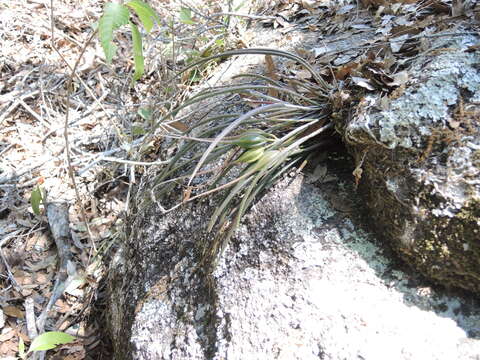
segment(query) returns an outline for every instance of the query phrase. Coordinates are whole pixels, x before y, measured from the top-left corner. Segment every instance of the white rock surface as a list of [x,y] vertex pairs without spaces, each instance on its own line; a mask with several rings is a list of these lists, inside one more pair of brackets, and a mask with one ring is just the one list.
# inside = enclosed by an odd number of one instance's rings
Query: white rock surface
[[[423,284],[416,278],[401,271],[388,259],[372,237],[361,230],[346,216],[333,208],[326,200],[330,192],[305,183],[299,178],[288,186],[275,189],[256,205],[235,238],[225,251],[212,276],[192,275],[198,261],[193,252],[187,251],[183,257],[173,257],[163,264],[148,264],[159,268],[164,275],[151,282],[142,280],[147,292],[138,291],[134,297],[137,301],[130,338],[131,358],[117,346],[117,359],[226,359],[233,360],[254,359],[397,360],[425,360],[480,359],[480,306],[474,298],[445,295]],[[178,215],[159,220],[146,211],[144,220],[152,223],[131,242],[153,241],[158,248],[162,242],[171,244],[173,240],[164,234]],[[173,236],[176,242],[201,240],[185,236],[189,231],[180,227]],[[192,210],[192,214],[185,213],[180,217],[193,229],[196,225],[188,220],[200,213]],[[124,280],[131,286],[135,279]]]

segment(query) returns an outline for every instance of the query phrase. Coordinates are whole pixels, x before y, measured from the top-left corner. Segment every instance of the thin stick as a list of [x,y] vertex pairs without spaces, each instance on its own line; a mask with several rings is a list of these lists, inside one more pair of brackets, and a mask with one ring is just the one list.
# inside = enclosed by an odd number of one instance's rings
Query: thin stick
[[51,161],[51,159],[47,159],[39,162],[27,168],[24,168],[21,172],[15,173],[12,175],[8,175],[8,174],[4,177],[0,177],[0,184],[4,184],[14,180],[15,178],[19,178],[24,175],[33,170],[43,165],[49,161]]
[[164,161],[160,161],[146,162],[129,160],[111,157],[102,157],[96,160],[97,162],[102,161],[112,162],[130,165],[135,166],[147,166],[160,165],[164,165],[169,163],[170,162],[166,160]]
[[231,16],[244,17],[253,19],[264,20],[274,20],[277,18],[273,16],[254,15],[246,14],[231,12],[223,12],[221,13],[215,13],[209,16],[212,17]]
[[43,125],[48,129],[50,129],[51,125],[38,114],[28,105],[22,100],[20,100],[19,103],[21,106]]
[[[88,236],[94,251],[97,251],[95,242],[89,226],[85,208],[81,199],[76,182],[72,164],[71,152],[68,134],[69,119],[70,99],[73,79],[76,74],[76,70],[88,46],[95,36],[98,30],[95,30],[86,41],[72,69],[67,82],[66,105],[66,109],[64,127],[65,149],[69,175],[76,195],[76,198],[81,210],[81,214],[86,227]],[[60,56],[65,63],[69,65],[67,61],[56,47],[54,43],[54,17],[53,4],[54,0],[50,0],[51,10],[51,46]]]
[[3,112],[0,116],[0,125],[6,117],[20,104],[20,101],[22,101],[26,99],[27,98],[34,96],[39,93],[39,90],[35,90],[35,91],[29,93],[21,96],[20,99],[14,100],[14,101],[10,106],[10,107]]

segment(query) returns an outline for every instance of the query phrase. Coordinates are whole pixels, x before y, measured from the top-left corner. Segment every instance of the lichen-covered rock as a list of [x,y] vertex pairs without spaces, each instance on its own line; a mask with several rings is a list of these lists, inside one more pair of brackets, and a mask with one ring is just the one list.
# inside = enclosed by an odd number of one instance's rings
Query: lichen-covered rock
[[322,359],[327,360],[363,359],[368,360],[386,359],[475,360],[480,352],[480,305],[472,299],[445,296],[421,285],[420,281],[398,270],[369,236],[357,227],[345,214],[361,212],[351,195],[333,183],[324,183],[317,188],[298,177],[293,180],[287,178],[254,206],[236,234],[220,256],[212,258],[201,251],[213,239],[202,231],[214,206],[206,201],[163,215],[159,206],[149,198],[151,184],[146,182],[140,188],[129,217],[127,238],[111,267],[109,282],[110,296],[110,329],[115,351],[115,359],[214,360]]
[[479,38],[471,35],[452,37],[446,36],[433,41],[431,51],[417,58],[408,72],[410,80],[403,92],[399,90],[389,99],[368,99],[341,131],[362,172],[360,182],[372,215],[372,222],[380,233],[406,261],[423,274],[443,285],[463,288],[480,294],[480,53],[468,47],[479,43]]

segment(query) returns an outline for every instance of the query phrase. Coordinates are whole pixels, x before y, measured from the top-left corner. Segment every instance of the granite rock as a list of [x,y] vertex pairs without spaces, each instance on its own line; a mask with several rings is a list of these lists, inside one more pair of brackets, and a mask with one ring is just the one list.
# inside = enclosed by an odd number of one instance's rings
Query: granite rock
[[[431,49],[417,58],[408,70],[408,83],[388,97],[381,98],[376,94],[366,98],[365,103],[356,109],[356,115],[339,126],[350,151],[356,160],[359,182],[374,225],[380,237],[388,241],[401,257],[416,270],[440,284],[449,287],[458,287],[480,294],[480,56],[478,51],[470,51],[468,47],[479,42],[479,38],[471,35],[456,37],[441,37],[431,43]],[[439,52],[434,49],[448,49]]]

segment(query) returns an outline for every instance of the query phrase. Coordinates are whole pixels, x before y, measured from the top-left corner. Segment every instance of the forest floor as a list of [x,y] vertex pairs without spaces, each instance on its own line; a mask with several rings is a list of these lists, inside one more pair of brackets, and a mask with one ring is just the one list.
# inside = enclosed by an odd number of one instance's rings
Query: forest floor
[[[20,338],[27,346],[40,332],[53,330],[66,332],[76,337],[75,342],[60,346],[46,354],[46,359],[109,359],[102,312],[104,289],[101,284],[107,273],[108,260],[119,239],[123,215],[128,209],[131,190],[147,166],[159,166],[158,137],[150,144],[141,144],[142,137],[151,125],[151,112],[166,112],[188,98],[201,80],[209,78],[214,72],[210,66],[177,79],[173,74],[191,61],[230,49],[246,48],[255,43],[255,27],[273,28],[287,43],[292,33],[306,33],[317,38],[316,45],[295,48],[295,52],[310,62],[322,76],[337,87],[339,96],[348,103],[357,102],[370,92],[386,97],[399,95],[408,79],[404,71],[409,60],[422,52],[425,44],[439,34],[454,36],[458,25],[479,13],[479,8],[468,9],[456,8],[449,1],[433,0],[422,2],[384,4],[376,1],[348,2],[293,0],[239,2],[206,0],[200,1],[162,0],[148,1],[162,19],[144,39],[146,74],[132,85],[133,63],[130,32],[126,26],[115,33],[118,49],[112,65],[107,65],[98,38],[90,40],[103,9],[104,1],[52,0],[16,0],[0,4],[0,223],[0,359],[14,359],[18,352]],[[54,237],[57,218],[48,215],[46,203],[64,204],[70,232],[65,249],[59,250],[60,239]],[[280,69],[265,60],[266,75],[278,79],[295,78],[310,82],[310,75],[291,63]],[[55,283],[61,281],[67,288],[59,293]],[[182,130],[184,123],[176,122],[177,130]],[[36,209],[40,193],[44,200]]]

